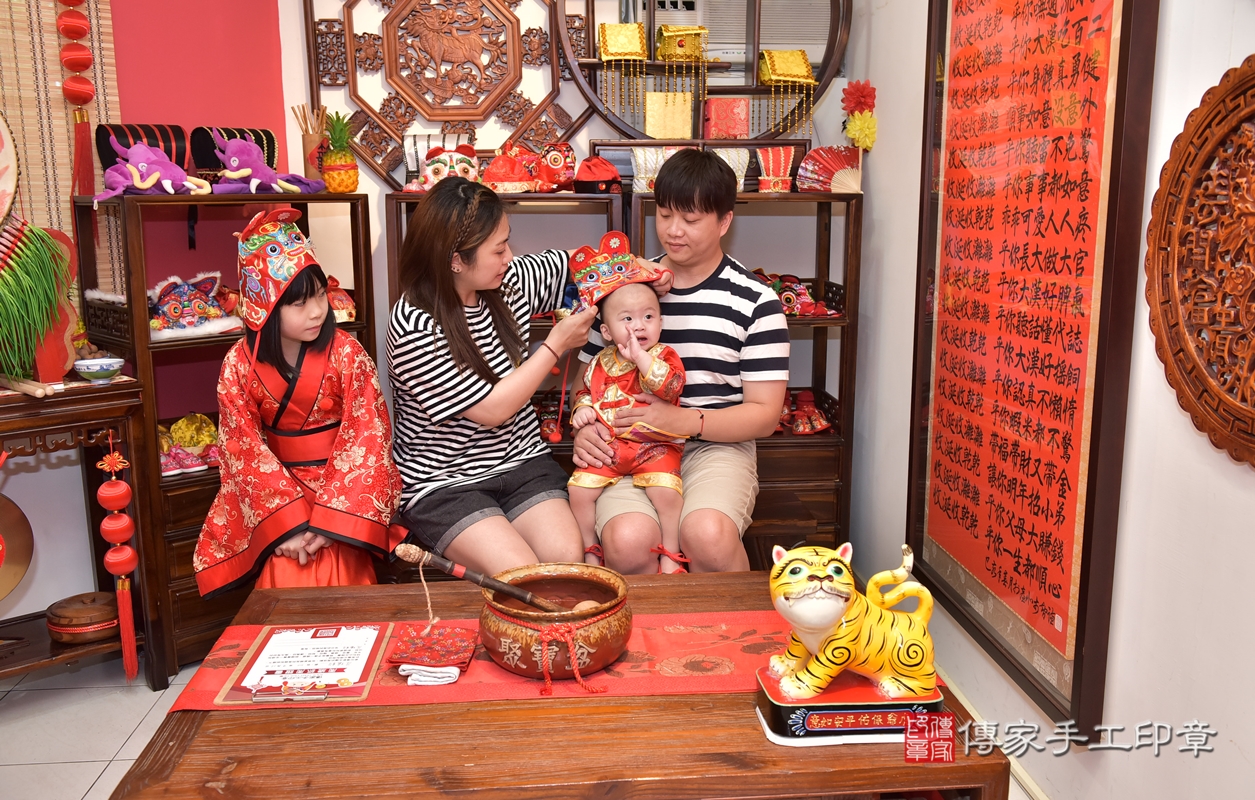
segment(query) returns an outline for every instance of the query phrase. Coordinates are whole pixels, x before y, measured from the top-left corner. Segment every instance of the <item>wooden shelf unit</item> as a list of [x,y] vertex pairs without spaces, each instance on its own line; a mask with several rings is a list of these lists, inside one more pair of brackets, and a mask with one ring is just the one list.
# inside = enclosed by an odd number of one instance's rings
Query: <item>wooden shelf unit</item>
[[[805,538],[832,548],[849,539],[852,458],[861,241],[862,193],[831,193],[809,192],[772,193],[742,192],[737,195],[737,204],[782,203],[801,209],[808,205],[815,206],[816,234],[815,278],[809,280],[809,291],[843,313],[838,319],[789,317],[790,334],[802,335],[811,330],[812,360],[809,386],[814,388],[818,404],[833,425],[833,436],[774,436],[758,440],[760,493],[753,524],[744,537],[752,568],[765,569],[771,565],[770,552],[775,543],[787,547]],[[633,252],[645,252],[646,216],[653,212],[653,193],[632,194],[630,212]],[[832,219],[834,203],[845,208],[843,283],[831,281]],[[835,328],[840,368],[835,391],[830,390],[827,372],[829,330]],[[800,499],[827,489],[833,491],[832,511]],[[823,451],[823,458],[815,458],[815,451]],[[789,493],[798,495],[795,503]]]
[[[147,668],[164,677],[176,673],[180,665],[202,659],[251,591],[247,586],[208,600],[199,597],[191,562],[198,535],[219,487],[218,470],[211,467],[205,472],[162,479],[156,430],[158,385],[153,354],[166,354],[161,363],[168,363],[171,353],[201,353],[214,348],[220,351],[242,337],[242,332],[151,341],[146,290],[169,272],[149,271],[144,241],[144,209],[165,207],[240,206],[293,207],[303,212],[297,226],[308,235],[309,205],[328,204],[347,205],[352,239],[353,287],[350,291],[357,309],[356,321],[340,324],[341,329],[354,333],[372,357],[376,357],[368,199],[364,194],[319,194],[303,195],[248,195],[168,196],[126,195],[99,203],[101,207],[117,207],[120,220],[125,306],[83,299],[84,321],[90,341],[124,358],[145,389],[142,393],[143,434],[131,455],[136,504],[144,513],[136,516],[138,545],[145,582],[145,604],[154,621]],[[97,260],[91,237],[80,237],[78,244],[82,290],[97,288]],[[78,230],[92,230],[92,197],[75,197],[74,208]],[[238,266],[234,260],[219,267],[228,285],[234,285]],[[198,411],[217,419],[216,396]]]
[[[775,544],[787,547],[806,541],[833,548],[849,539],[850,476],[852,465],[851,436],[853,424],[862,202],[862,193],[747,193],[738,194],[737,203],[785,202],[803,211],[808,204],[815,207],[817,253],[814,278],[809,281],[812,293],[843,315],[825,318],[789,317],[789,330],[795,337],[810,334],[813,344],[811,374],[807,386],[789,388],[793,392],[813,386],[819,407],[833,424],[830,430],[812,435],[776,434],[757,441],[760,490],[752,524],[744,539],[753,569],[766,569],[771,563],[770,551]],[[629,211],[625,219],[617,214],[620,195],[503,195],[506,199],[542,205],[574,201],[606,207],[607,225],[628,232],[636,253],[644,252],[645,217],[652,205],[653,193],[628,193]],[[404,233],[405,209],[421,200],[422,194],[393,193],[387,196],[389,297],[396,299],[397,256]],[[845,206],[844,282],[831,281],[832,205]],[[835,393],[828,389],[827,362],[830,329],[838,331],[836,346],[840,348],[840,373]],[[556,458],[568,471],[572,470],[570,433],[563,421],[563,440],[551,446]],[[418,579],[416,569],[394,563],[380,579],[391,583]],[[543,338],[554,323],[543,318],[532,321],[531,339]],[[598,141],[589,146],[593,150],[633,146],[631,141]],[[751,146],[744,140],[696,142],[702,146]],[[805,149],[805,139],[775,142],[776,146],[791,145]],[[630,186],[630,176],[625,176],[625,186]]]
[[[109,546],[97,532],[106,513],[96,500],[96,491],[106,476],[94,465],[105,454],[110,432],[117,447],[133,465],[119,476],[135,489],[146,473],[137,463],[145,452],[149,433],[145,415],[144,383],[124,377],[107,385],[67,384],[64,391],[42,399],[10,394],[0,395],[0,447],[16,458],[69,450],[80,450],[89,536],[91,541],[97,591],[114,592],[114,578],[104,569],[102,559]],[[151,568],[151,543],[138,533],[152,528],[151,511],[138,490],[129,510],[138,532],[132,543],[140,556],[140,565],[134,575],[132,596],[137,637],[146,651],[143,676],[154,691],[168,687],[168,674],[164,660],[166,632],[160,618],[162,580]],[[28,643],[15,649],[0,649],[0,679],[58,664],[121,652],[120,638],[76,645],[53,642],[48,634],[43,613],[35,613],[0,622],[0,638],[23,638]]]

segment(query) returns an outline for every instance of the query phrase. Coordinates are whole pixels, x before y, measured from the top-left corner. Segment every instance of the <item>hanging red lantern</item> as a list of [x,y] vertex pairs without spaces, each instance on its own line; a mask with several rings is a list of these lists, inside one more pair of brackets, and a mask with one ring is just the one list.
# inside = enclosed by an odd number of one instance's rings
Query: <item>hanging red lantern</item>
[[134,534],[134,521],[123,511],[131,501],[132,491],[126,483],[117,479],[116,474],[131,465],[113,448],[113,437],[110,431],[109,440],[110,452],[97,464],[98,468],[110,474],[110,479],[102,484],[97,493],[97,499],[110,513],[102,522],[100,528],[102,537],[113,545],[105,555],[103,561],[106,570],[114,576],[118,605],[118,620],[122,638],[124,670],[128,681],[138,676],[137,648],[131,592],[131,579],[127,576],[138,567],[138,555],[134,548],[126,544]]
[[88,79],[79,75],[72,75],[65,78],[62,84],[63,95],[72,105],[82,106],[91,102],[95,94],[94,84]]
[[102,537],[112,544],[122,544],[130,540],[134,536],[135,528],[133,520],[127,514],[108,514],[101,523],[100,530]]
[[100,486],[97,492],[98,502],[106,509],[112,511],[120,511],[124,509],[130,504],[132,497],[132,491],[127,483],[115,479],[107,481]]
[[58,32],[67,39],[76,40],[86,38],[90,32],[90,23],[87,17],[82,12],[68,8],[57,16],[56,23]]
[[89,70],[93,63],[93,56],[89,48],[78,42],[72,41],[65,44],[60,51],[60,60],[64,68],[70,72],[77,73]]
[[[60,57],[64,68],[74,74],[65,78],[61,84],[64,97],[72,105],[76,106],[73,113],[74,126],[73,175],[72,193],[82,195],[95,195],[94,167],[90,127],[87,110],[83,107],[94,99],[95,87],[90,79],[78,74],[91,68],[94,61],[93,55],[89,48],[77,41],[87,37],[91,31],[91,22],[83,12],[71,8],[61,12],[56,18],[57,32],[71,41],[62,47]],[[85,0],[60,0],[65,6],[80,6]]]
[[[104,557],[103,562],[106,570],[116,577],[121,577],[135,570],[138,564],[138,556],[136,551],[128,545],[122,544],[111,547]],[[121,603],[121,596],[118,601]]]

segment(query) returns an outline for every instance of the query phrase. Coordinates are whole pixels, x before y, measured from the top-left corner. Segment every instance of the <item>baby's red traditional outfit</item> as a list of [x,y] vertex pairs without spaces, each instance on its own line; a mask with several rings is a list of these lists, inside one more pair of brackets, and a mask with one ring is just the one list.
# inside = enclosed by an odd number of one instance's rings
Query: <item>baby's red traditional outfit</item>
[[[576,396],[572,412],[584,406],[592,407],[602,423],[614,431],[616,417],[622,410],[640,405],[634,396],[649,393],[677,406],[684,387],[684,368],[680,357],[669,347],[658,342],[647,351],[653,358],[649,370],[643,375],[633,361],[621,358],[615,345],[608,346],[589,364],[585,375],[587,388]],[[604,467],[576,468],[568,485],[602,489],[629,475],[637,487],[664,486],[682,493],[680,469],[684,437],[639,422],[609,442],[615,453],[613,461]],[[596,305],[622,286],[656,281],[661,273],[641,269],[628,250],[628,240],[624,234],[614,231],[604,235],[599,251],[586,246],[575,251],[571,258],[571,267],[582,301],[587,305]]]
[[[678,355],[671,348],[659,343],[648,349],[653,361],[648,373],[642,375],[635,362],[620,358],[615,345],[608,346],[589,364],[585,376],[588,390],[577,395],[573,408],[592,407],[603,424],[613,431],[616,417],[622,410],[640,405],[634,396],[649,393],[677,406],[684,387],[684,368]],[[593,467],[576,469],[569,481],[570,485],[592,488],[602,488],[614,484],[622,477],[631,476],[635,485],[642,488],[664,486],[682,493],[680,470],[683,447],[680,437],[639,422],[624,433],[617,435],[609,444],[615,454],[612,462],[600,468]]]

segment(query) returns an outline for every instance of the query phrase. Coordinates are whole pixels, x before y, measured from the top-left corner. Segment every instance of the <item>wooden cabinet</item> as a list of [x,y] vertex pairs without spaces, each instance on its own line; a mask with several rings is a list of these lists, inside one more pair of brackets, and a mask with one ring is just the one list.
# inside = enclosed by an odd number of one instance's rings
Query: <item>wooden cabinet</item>
[[[150,336],[147,291],[177,269],[166,263],[176,254],[146,252],[145,212],[178,207],[201,211],[208,207],[249,207],[241,217],[241,226],[258,210],[290,206],[303,211],[298,226],[308,235],[311,206],[334,204],[348,208],[353,284],[350,292],[357,308],[356,319],[339,327],[356,335],[373,358],[376,352],[367,196],[317,194],[313,195],[212,195],[203,197],[126,195],[98,204],[118,219],[122,258],[119,266],[123,304],[84,298],[83,315],[90,340],[128,361],[129,370],[143,384],[142,407],[146,428],[132,455],[132,484],[144,514],[136,516],[146,610],[159,634],[147,638],[148,662],[152,670],[164,676],[176,673],[180,664],[201,660],[249,594],[250,586],[206,600],[199,596],[191,560],[199,532],[220,485],[217,469],[162,478],[156,424],[173,422],[158,415],[160,393],[180,389],[162,381],[162,371],[172,365],[195,362],[197,370],[212,370],[204,386],[213,386],[221,359],[242,333],[234,333],[153,341]],[[96,257],[91,237],[83,236],[78,242],[83,290],[100,288]],[[92,198],[78,197],[73,201],[78,230],[92,231]],[[194,398],[195,411],[217,419],[217,398],[210,387]],[[213,266],[222,273],[224,285],[236,286],[238,273],[234,258]]]

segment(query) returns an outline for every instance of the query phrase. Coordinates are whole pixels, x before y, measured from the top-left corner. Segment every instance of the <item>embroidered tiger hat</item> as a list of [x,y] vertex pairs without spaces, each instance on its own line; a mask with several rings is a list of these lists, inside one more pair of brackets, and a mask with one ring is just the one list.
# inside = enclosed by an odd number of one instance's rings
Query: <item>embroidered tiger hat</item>
[[610,231],[604,235],[597,250],[585,245],[571,255],[570,266],[574,282],[584,307],[596,305],[619,288],[636,283],[652,283],[669,271],[662,267],[644,269],[630,252],[628,236],[620,231]]
[[239,240],[238,260],[244,322],[251,329],[259,332],[290,283],[306,267],[318,264],[312,244],[297,227],[295,223],[302,213],[294,209],[279,209],[256,214],[241,233],[235,234]]

